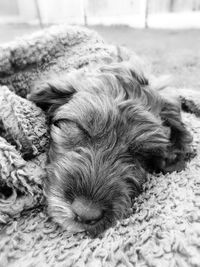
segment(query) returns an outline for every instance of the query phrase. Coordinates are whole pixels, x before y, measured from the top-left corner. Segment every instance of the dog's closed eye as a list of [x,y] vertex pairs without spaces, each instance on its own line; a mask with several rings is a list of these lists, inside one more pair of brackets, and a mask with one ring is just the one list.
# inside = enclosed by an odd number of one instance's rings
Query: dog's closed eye
[[59,75],[54,75],[54,77],[49,78],[47,77],[43,80],[35,83],[31,89],[31,93],[27,96],[28,99],[34,102],[41,108],[45,111],[48,111],[49,114],[54,112],[58,107],[70,101],[70,100],[76,92],[75,88],[73,86],[74,80],[73,76],[68,75],[66,74],[59,77]]
[[75,122],[66,119],[62,119],[60,120],[54,121],[51,127],[51,137],[53,142],[58,145],[64,148],[68,148],[70,149],[72,147],[82,145],[87,142],[88,136],[84,129]]
[[74,128],[71,130],[75,129],[77,132],[81,132],[86,136],[90,137],[90,135],[86,129],[80,124],[76,122],[69,119],[63,119],[65,118],[57,120],[52,121],[53,125],[54,125],[59,128],[63,130],[65,130],[65,128]]

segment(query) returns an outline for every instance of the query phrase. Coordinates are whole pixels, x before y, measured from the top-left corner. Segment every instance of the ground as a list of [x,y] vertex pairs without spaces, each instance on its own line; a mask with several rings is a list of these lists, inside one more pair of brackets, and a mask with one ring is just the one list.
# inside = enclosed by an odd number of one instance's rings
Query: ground
[[[118,45],[123,45],[133,50],[141,56],[143,57],[151,64],[153,72],[157,74],[170,74],[173,78],[173,84],[179,87],[190,87],[196,89],[200,88],[200,30],[163,30],[147,29],[143,30],[135,29],[125,26],[113,26],[109,27],[101,26],[97,26],[93,27],[90,27],[102,35],[107,42]],[[20,25],[1,25],[0,30],[0,43],[5,43],[12,40],[17,37],[21,37],[22,35],[36,31],[40,27],[34,26]]]

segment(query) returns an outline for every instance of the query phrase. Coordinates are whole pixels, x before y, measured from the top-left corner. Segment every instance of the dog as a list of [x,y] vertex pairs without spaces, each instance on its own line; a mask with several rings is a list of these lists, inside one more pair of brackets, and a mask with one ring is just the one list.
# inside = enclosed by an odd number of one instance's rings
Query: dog
[[159,82],[156,90],[140,64],[134,64],[133,60],[105,64],[94,68],[77,70],[70,73],[63,73],[42,81],[37,84],[28,98],[33,101],[48,114],[50,122],[50,146],[48,154],[48,164],[47,168],[48,178],[45,184],[45,193],[47,198],[49,213],[63,228],[77,231],[86,231],[92,236],[96,236],[115,224],[117,220],[128,216],[132,204],[134,200],[142,190],[142,186],[146,179],[148,173],[164,173],[183,170],[191,152],[192,138],[181,119],[181,106],[178,100],[158,92]]

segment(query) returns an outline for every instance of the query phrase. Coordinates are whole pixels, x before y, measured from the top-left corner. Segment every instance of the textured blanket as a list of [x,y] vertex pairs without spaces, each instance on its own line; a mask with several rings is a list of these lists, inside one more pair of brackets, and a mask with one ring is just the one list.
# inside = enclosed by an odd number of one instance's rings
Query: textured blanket
[[[200,113],[200,95],[187,90],[182,91],[182,99],[185,109],[195,114],[183,114],[184,120],[194,137],[194,146],[197,151],[197,156],[188,164],[187,169],[179,173],[155,176],[149,175],[148,180],[144,186],[144,191],[136,201],[133,207],[133,214],[128,218],[123,220],[98,238],[92,240],[84,234],[71,235],[54,224],[46,213],[45,202],[42,189],[45,176],[46,152],[48,148],[48,129],[45,114],[34,104],[26,99],[33,82],[45,75],[54,72],[68,71],[86,66],[90,63],[120,61],[122,56],[114,46],[109,46],[95,33],[82,28],[61,26],[48,29],[30,37],[21,39],[0,48],[0,208],[0,266],[94,266],[181,266],[200,266],[200,121],[198,117]],[[123,59],[127,59],[130,55],[124,50]]]

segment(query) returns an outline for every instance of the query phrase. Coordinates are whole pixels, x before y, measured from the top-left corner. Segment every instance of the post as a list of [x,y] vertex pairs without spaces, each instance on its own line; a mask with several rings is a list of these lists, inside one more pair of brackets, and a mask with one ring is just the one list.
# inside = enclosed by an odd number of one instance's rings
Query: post
[[147,30],[148,26],[148,22],[149,8],[149,0],[145,0],[145,27]]
[[88,25],[87,10],[87,0],[81,0],[82,14],[83,18],[84,26],[87,26]]
[[148,4],[148,0],[141,0],[140,3],[140,8],[142,15],[141,14],[142,20],[142,24],[144,28],[148,28],[148,10],[149,12]]
[[43,28],[44,26],[42,20],[42,18],[39,5],[38,0],[35,0],[35,4],[37,15],[39,22],[40,27]]

